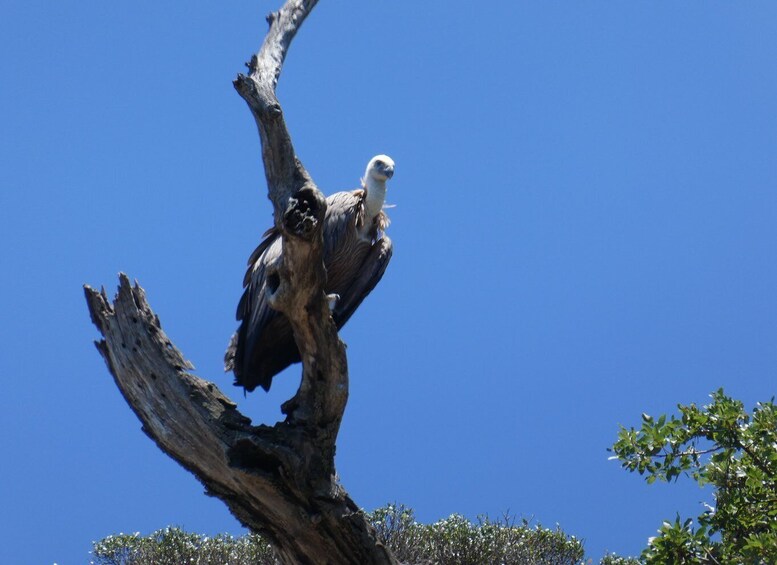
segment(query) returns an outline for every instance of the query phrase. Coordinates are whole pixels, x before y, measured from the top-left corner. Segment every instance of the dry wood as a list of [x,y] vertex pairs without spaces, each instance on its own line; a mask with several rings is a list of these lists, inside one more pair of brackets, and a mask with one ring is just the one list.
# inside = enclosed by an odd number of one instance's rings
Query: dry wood
[[92,319],[104,338],[96,344],[124,397],[143,424],[143,430],[166,453],[191,472],[205,485],[207,493],[223,500],[243,525],[266,536],[284,564],[396,564],[396,560],[376,538],[374,529],[337,481],[334,464],[335,442],[348,396],[348,378],[345,351],[330,315],[324,289],[326,275],[322,258],[322,222],[326,208],[325,200],[297,158],[274,91],[289,44],[317,0],[288,0],[280,11],[268,16],[270,29],[258,54],[251,59],[248,76],[239,75],[234,86],[249,105],[259,130],[270,199],[273,203],[275,223],[283,235],[283,254],[278,266],[279,286],[271,298],[272,305],[290,319],[303,362],[303,375],[297,395],[283,406],[287,419],[272,426],[254,426],[216,386],[187,372],[192,368],[162,330],[159,320],[146,301],[144,290],[121,274],[118,296],[111,304],[105,292],[84,287]]

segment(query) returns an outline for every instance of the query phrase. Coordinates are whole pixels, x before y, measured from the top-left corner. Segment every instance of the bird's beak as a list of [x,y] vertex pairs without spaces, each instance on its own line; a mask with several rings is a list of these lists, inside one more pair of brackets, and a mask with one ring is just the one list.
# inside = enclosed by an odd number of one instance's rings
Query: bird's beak
[[394,168],[392,167],[387,167],[385,170],[385,174],[388,179],[391,179],[393,176],[394,172]]

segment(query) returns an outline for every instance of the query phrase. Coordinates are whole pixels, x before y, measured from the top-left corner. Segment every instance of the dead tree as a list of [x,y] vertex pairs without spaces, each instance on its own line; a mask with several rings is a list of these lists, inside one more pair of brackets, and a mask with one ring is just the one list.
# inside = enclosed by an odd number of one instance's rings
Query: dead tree
[[295,154],[275,89],[289,44],[318,0],[287,0],[282,8],[268,17],[269,30],[258,54],[250,59],[248,76],[240,74],[233,85],[248,104],[258,126],[269,196],[273,204],[275,225],[282,231],[283,251],[279,272],[280,284],[271,304],[290,320],[303,362],[301,385],[295,397],[283,407],[287,419],[272,426],[254,426],[216,386],[188,372],[192,367],[161,329],[161,323],[148,304],[143,289],[122,274],[117,298],[111,303],[105,292],[84,287],[91,317],[104,339],[95,342],[126,401],[142,422],[144,432],[166,453],[201,480],[208,494],[220,498],[244,526],[267,537],[284,564],[396,564],[395,558],[376,538],[375,530],[337,481],[334,464],[335,442],[348,396],[348,375],[345,351],[329,311],[324,289],[326,275],[322,257],[322,223],[327,205],[324,198]]

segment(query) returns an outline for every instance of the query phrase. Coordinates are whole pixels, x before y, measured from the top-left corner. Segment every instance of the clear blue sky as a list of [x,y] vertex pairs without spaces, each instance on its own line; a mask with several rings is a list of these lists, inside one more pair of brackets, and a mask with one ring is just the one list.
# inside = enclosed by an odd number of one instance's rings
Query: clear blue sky
[[[638,553],[666,517],[698,515],[709,496],[688,482],[648,487],[606,457],[620,425],[638,424],[640,413],[672,412],[677,403],[703,402],[720,386],[749,405],[777,394],[777,4],[770,2],[495,2],[322,0],[293,44],[278,90],[298,153],[325,194],[355,187],[370,156],[387,152],[398,164],[389,194],[395,255],[384,279],[344,330],[351,371],[351,396],[339,441],[337,465],[345,488],[368,510],[393,500],[412,506],[424,522],[459,512],[471,517],[508,511],[584,537],[589,555]],[[277,2],[66,2],[0,1],[0,265],[2,407],[0,445],[0,563],[74,565],[88,562],[91,541],[117,531],[146,533],[170,524],[205,533],[242,531],[220,501],[203,496],[203,487],[144,436],[96,352],[81,284],[104,285],[113,293],[120,270],[139,280],[168,333],[203,376],[223,387],[256,422],[274,423],[299,380],[297,367],[277,380],[269,397],[260,391],[245,397],[220,370],[248,255],[271,222],[255,124],[230,82],[261,43],[265,15]]]

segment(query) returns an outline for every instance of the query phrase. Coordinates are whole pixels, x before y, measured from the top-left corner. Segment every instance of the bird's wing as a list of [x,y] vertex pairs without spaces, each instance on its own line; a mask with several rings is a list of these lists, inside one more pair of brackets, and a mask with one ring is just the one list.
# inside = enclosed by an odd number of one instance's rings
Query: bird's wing
[[383,276],[393,253],[393,244],[388,236],[384,235],[381,239],[374,242],[357,276],[345,292],[340,295],[333,312],[333,317],[338,329],[342,328],[365,298],[375,287]]
[[358,190],[338,192],[327,198],[327,207],[324,230],[324,252],[325,260],[333,255],[347,238],[347,234],[363,221],[363,203],[365,196],[364,190]]
[[285,336],[288,332],[274,326],[289,324],[278,312],[271,308],[267,300],[266,283],[268,267],[279,257],[281,250],[280,232],[273,227],[264,234],[264,239],[251,255],[248,261],[248,268],[243,281],[244,291],[237,308],[236,317],[241,323],[229,346],[225,355],[225,370],[234,370],[236,383],[243,386],[248,390],[253,390],[258,384],[268,389],[271,377],[266,376],[267,370],[263,365],[268,357],[264,353],[268,348],[271,352],[275,345],[268,336]]
[[[337,292],[340,296],[332,314],[338,329],[341,329],[362,302],[382,278],[392,254],[392,242],[382,231],[388,223],[387,216],[382,211],[372,226],[368,228],[368,240],[363,239],[358,233],[364,227],[364,201],[366,194],[362,188],[357,190],[337,193],[328,199],[327,222],[327,232],[325,240],[325,252],[328,256],[328,292]],[[364,247],[369,247],[369,250],[358,263],[352,263],[353,258],[362,255]],[[346,281],[347,285],[343,290],[342,283]],[[375,239],[370,245],[369,238]]]
[[268,306],[265,290],[267,267],[280,256],[281,248],[280,231],[273,227],[265,232],[263,240],[250,256],[247,263],[248,267],[243,280],[244,291],[238,304],[236,315],[236,320],[247,322],[252,326],[261,321],[258,317],[262,315],[267,311],[274,311]]
[[[267,230],[263,235],[263,239],[259,245],[252,253],[247,262],[248,267],[243,280],[244,291],[239,301],[236,312],[236,320],[241,321],[248,318],[251,306],[257,298],[257,289],[261,287],[260,279],[264,274],[264,266],[260,266],[260,271],[256,272],[254,266],[257,261],[279,237],[279,231],[274,227]],[[234,370],[238,344],[238,331],[231,338],[224,357],[224,367],[225,371]],[[252,275],[254,280],[252,285]]]

